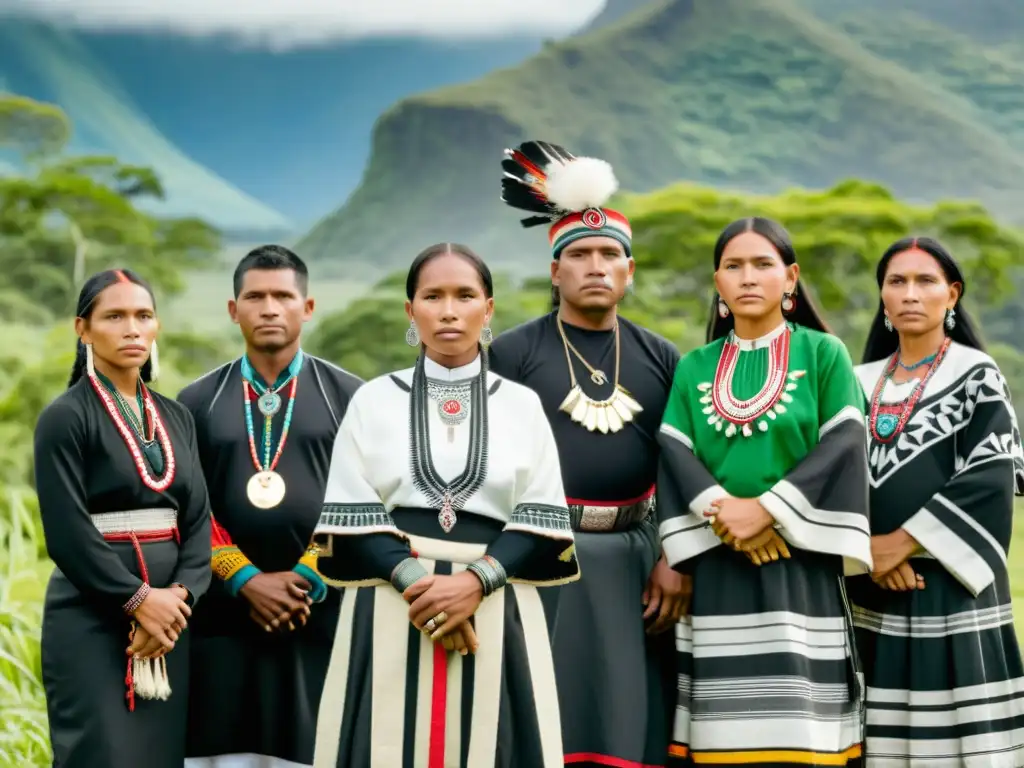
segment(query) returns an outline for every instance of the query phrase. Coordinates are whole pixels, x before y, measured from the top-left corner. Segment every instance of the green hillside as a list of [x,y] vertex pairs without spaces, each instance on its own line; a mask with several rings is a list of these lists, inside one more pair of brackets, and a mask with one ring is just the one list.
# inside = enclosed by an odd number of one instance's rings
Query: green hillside
[[[299,245],[305,256],[341,265],[364,258],[384,266],[408,263],[411,254],[431,241],[466,239],[494,260],[519,263],[532,272],[543,257],[543,235],[519,231],[515,215],[498,202],[500,150],[525,138],[544,138],[613,162],[624,189],[644,192],[680,180],[740,190],[770,192],[796,185],[821,188],[847,177],[876,179],[907,199],[978,198],[1000,216],[1018,216],[1024,197],[1019,182],[1024,166],[1024,138],[1016,103],[1024,98],[1024,82],[999,90],[1018,65],[1009,57],[986,58],[980,43],[965,35],[956,37],[956,57],[971,64],[966,76],[950,72],[948,44],[933,44],[935,29],[951,41],[954,34],[914,16],[913,23],[847,26],[811,13],[797,0],[658,0],[606,28],[553,45],[518,67],[497,72],[477,81],[401,101],[381,117],[374,130],[371,159],[360,187],[340,210],[321,221]],[[895,51],[900,35],[910,33],[914,51]]]
[[[834,24],[873,54],[893,62],[962,99],[975,109],[975,118],[986,123],[999,132],[1020,152],[1024,150],[1024,55],[1024,44],[1016,54],[1009,47],[979,45],[968,30],[952,29],[907,11],[889,12],[867,10],[854,12],[834,18]],[[1024,5],[1017,9],[1019,27],[1024,27]]]
[[[1020,44],[1021,27],[1024,23],[1024,12],[1018,0],[800,0],[804,5],[816,11],[824,18],[857,17],[872,11],[896,12],[908,11],[918,16],[959,31],[977,41],[1000,45],[1014,46]],[[890,21],[886,26],[891,28],[898,25]]]

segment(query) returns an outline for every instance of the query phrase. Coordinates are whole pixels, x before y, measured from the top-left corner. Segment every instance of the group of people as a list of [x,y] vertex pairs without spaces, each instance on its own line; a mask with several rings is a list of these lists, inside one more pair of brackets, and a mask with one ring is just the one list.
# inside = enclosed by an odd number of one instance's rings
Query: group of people
[[944,246],[926,237],[900,239],[878,262],[879,305],[860,367],[828,327],[802,284],[793,243],[782,224],[755,216],[729,224],[717,241],[707,345],[681,355],[672,343],[617,313],[635,272],[629,220],[606,205],[618,186],[610,165],[534,140],[505,152],[501,199],[549,229],[553,307],[549,314],[493,337],[494,287],[488,265],[466,246],[442,242],[416,256],[405,283],[411,367],[366,382],[302,349],[301,330],[314,311],[305,264],[286,248],[264,245],[242,258],[228,310],[245,340],[245,353],[168,398],[148,387],[158,377],[156,305],[145,279],[128,270],[105,270],[84,283],[77,310],[78,352],[68,389],[43,411],[35,433],[36,484],[48,551],[56,566],[45,597],[42,661],[55,766],[62,768],[652,768],[690,764],[1024,767],[1024,671],[1013,625],[1007,563],[1015,495],[1024,493],[1024,454],[1008,388],[961,303],[966,277]]

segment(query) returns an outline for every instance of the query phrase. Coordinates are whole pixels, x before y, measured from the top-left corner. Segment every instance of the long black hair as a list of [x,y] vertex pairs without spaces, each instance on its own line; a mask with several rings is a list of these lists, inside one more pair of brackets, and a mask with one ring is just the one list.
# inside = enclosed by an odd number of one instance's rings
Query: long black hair
[[436,258],[447,255],[459,256],[471,264],[479,275],[486,298],[493,298],[494,290],[492,273],[483,259],[467,246],[459,243],[437,243],[421,251],[414,259],[407,274],[406,285],[406,293],[408,300],[412,301],[418,289],[420,275],[424,267]]
[[[150,294],[155,310],[156,302],[151,286],[139,274],[127,269],[111,269],[92,275],[83,285],[79,295],[75,317],[89,320],[99,295],[107,288],[118,283],[128,282],[142,287]],[[69,388],[85,375],[87,367],[87,353],[85,345],[79,337],[76,349],[76,355],[68,383]],[[141,368],[140,375],[143,381],[149,383],[152,379],[152,360],[150,357]]]
[[[786,267],[795,264],[797,260],[792,238],[786,229],[779,222],[763,217],[750,217],[734,221],[724,228],[714,247],[714,270],[719,269],[724,251],[729,243],[736,237],[747,232],[755,232],[769,241],[778,253]],[[787,320],[811,329],[831,334],[831,330],[821,316],[812,298],[798,278],[792,297],[795,303],[794,310],[786,315]],[[718,312],[719,296],[717,292],[712,296],[709,320],[705,331],[708,344],[725,336],[735,328],[735,320],[731,312],[723,319]]]
[[[948,283],[961,283],[961,292],[954,309],[956,322],[953,330],[945,329],[947,335],[960,344],[984,351],[984,344],[977,329],[977,325],[961,304],[966,290],[966,282],[961,268],[946,248],[937,239],[923,237],[906,237],[896,241],[882,255],[876,270],[876,281],[881,291],[891,261],[896,255],[911,249],[919,249],[933,257],[942,270]],[[890,357],[899,347],[899,338],[897,332],[886,329],[884,306],[880,297],[878,309],[871,325],[862,360],[863,364]]]

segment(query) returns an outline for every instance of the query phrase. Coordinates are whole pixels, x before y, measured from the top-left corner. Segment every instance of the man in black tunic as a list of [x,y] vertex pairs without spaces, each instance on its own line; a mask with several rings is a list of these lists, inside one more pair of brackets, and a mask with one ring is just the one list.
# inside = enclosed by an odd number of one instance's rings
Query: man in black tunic
[[327,589],[316,573],[315,552],[307,549],[320,514],[336,431],[360,379],[335,366],[303,352],[300,345],[301,328],[313,313],[306,266],[295,254],[279,246],[261,246],[245,256],[236,268],[230,314],[241,329],[246,349],[245,356],[218,368],[186,387],[178,396],[195,417],[201,459],[214,516],[212,568],[216,577],[202,609],[194,615],[187,768],[280,768],[312,765],[317,712],[340,606],[340,592]]
[[669,746],[676,688],[674,629],[688,602],[689,583],[665,563],[653,510],[658,459],[657,436],[680,354],[669,341],[619,316],[616,308],[633,279],[630,224],[622,214],[603,206],[617,186],[610,165],[591,158],[574,158],[562,148],[542,142],[528,142],[506,153],[503,199],[508,205],[538,214],[523,224],[551,223],[553,312],[502,334],[490,347],[491,370],[538,392],[554,431],[574,528],[582,579],[576,583],[544,591],[552,633],[566,763],[575,766],[664,766]]

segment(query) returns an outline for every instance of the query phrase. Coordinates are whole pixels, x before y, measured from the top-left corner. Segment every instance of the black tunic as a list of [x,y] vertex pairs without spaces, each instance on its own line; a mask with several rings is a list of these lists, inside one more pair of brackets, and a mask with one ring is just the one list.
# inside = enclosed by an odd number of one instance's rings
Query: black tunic
[[[340,591],[330,589],[324,602],[314,605],[309,623],[292,631],[267,633],[250,618],[250,605],[242,596],[232,597],[220,580],[215,578],[203,611],[197,613],[194,624],[192,696],[189,715],[188,756],[205,757],[233,754],[257,754],[305,764],[312,764],[316,716],[340,607]],[[246,484],[257,471],[251,456],[244,413],[240,360],[224,365],[185,388],[178,397],[196,419],[202,465],[207,478],[214,517],[249,560],[264,573],[291,571],[309,545],[323,502],[335,435],[350,399],[362,380],[331,364],[307,354],[299,376],[294,409],[287,440],[276,470],[286,483],[286,498],[274,509],[255,509],[246,496]],[[276,449],[283,426],[288,396],[285,388],[282,407],[273,419],[273,444]],[[262,417],[256,411],[253,424],[259,441]]]
[[[566,759],[576,765],[614,764],[664,766],[675,702],[675,664],[673,632],[650,638],[644,632],[642,594],[661,548],[653,515],[643,521],[604,532],[578,531],[574,534],[582,579],[570,585],[541,591],[551,628]],[[667,340],[623,318],[619,318],[620,347],[619,382],[644,409],[618,433],[590,432],[558,409],[571,388],[565,353],[554,312],[501,334],[490,347],[491,367],[496,373],[532,388],[540,397],[556,438],[565,491],[570,505],[607,506],[644,497],[656,483],[659,453],[657,437],[679,356],[677,349]],[[567,337],[589,364],[605,373],[610,383],[594,385],[588,370],[572,355],[576,379],[586,394],[599,400],[610,396],[616,368],[614,332],[583,329],[563,323]]]
[[193,419],[182,406],[154,392],[152,396],[172,443],[176,464],[176,476],[167,490],[158,494],[143,484],[127,446],[88,380],[83,378],[50,404],[41,415],[35,431],[35,470],[37,491],[48,552],[56,566],[47,589],[42,628],[42,668],[55,766],[70,768],[180,768],[184,759],[190,631],[182,634],[166,661],[173,695],[166,701],[136,699],[134,712],[129,711],[125,700],[126,652],[131,624],[121,608],[143,584],[132,543],[108,543],[93,523],[90,515],[154,508],[176,508],[180,540],[142,544],[150,584],[157,589],[182,583],[197,603],[210,584],[210,519],[206,489],[199,463]]

